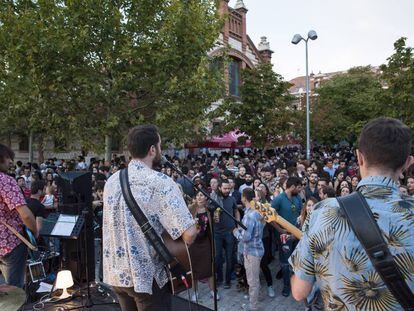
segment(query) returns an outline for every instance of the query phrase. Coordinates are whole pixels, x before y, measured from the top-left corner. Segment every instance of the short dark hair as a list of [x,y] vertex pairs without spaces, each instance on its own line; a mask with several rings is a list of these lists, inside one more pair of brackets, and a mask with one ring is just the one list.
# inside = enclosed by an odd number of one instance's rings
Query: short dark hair
[[322,186],[321,190],[324,195],[325,193],[328,197],[329,198],[334,198],[336,195],[334,188],[330,186]]
[[187,175],[189,171],[189,168],[187,166],[183,166],[182,169],[182,173],[185,175]]
[[292,186],[298,186],[302,185],[302,180],[300,178],[296,177],[289,177],[287,180],[286,184],[286,188],[288,189]]
[[127,143],[128,149],[133,158],[141,158],[141,159],[146,157],[151,147],[156,145],[159,143],[160,139],[158,128],[154,125],[141,125],[130,129],[127,138]]
[[378,118],[369,122],[363,129],[358,142],[358,147],[360,151],[364,156],[369,166],[376,166],[388,168],[393,170],[397,170],[403,166],[411,152],[411,145],[412,135],[410,129],[403,123],[397,119],[389,118]]
[[6,145],[0,144],[0,163],[3,163],[6,158],[11,158],[9,159],[14,160],[15,155],[13,151],[7,146]]
[[250,202],[251,201],[255,198],[256,195],[254,190],[250,188],[245,188],[242,193],[242,197],[243,197]]
[[221,188],[224,183],[229,184],[229,183],[228,179],[223,179],[221,178],[218,183],[218,187]]
[[31,184],[31,193],[32,195],[37,194],[40,189],[42,192],[45,186],[45,183],[41,180],[33,180]]

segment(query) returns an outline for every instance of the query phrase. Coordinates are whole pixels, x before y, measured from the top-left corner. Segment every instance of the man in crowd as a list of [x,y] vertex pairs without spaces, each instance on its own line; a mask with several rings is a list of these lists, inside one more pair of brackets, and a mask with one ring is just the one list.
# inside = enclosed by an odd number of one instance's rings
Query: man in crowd
[[190,171],[188,167],[184,166],[182,169],[182,173],[188,178],[183,177],[179,177],[177,180],[177,183],[180,184],[185,194],[190,197],[194,197],[194,190],[192,185],[190,181],[192,178],[193,177],[189,174],[189,170]]
[[[286,190],[275,198],[272,202],[272,207],[276,210],[278,214],[293,225],[297,225],[297,220],[301,212],[302,206],[302,201],[299,195],[302,189],[302,181],[296,177],[289,177],[286,183]],[[293,241],[293,237],[291,237],[283,244],[286,244],[283,250],[279,252],[280,260],[282,271],[284,286],[281,294],[286,297],[290,295],[290,270],[288,260],[297,242]],[[276,225],[276,228],[280,234],[287,234],[287,231]]]
[[[315,283],[321,292],[326,308],[338,310],[402,310],[401,306],[389,290],[373,266],[364,249],[343,214],[336,199],[330,199],[315,206],[310,218],[309,224],[291,258],[291,263],[295,274],[292,278],[292,291],[294,299],[301,300],[307,297]],[[357,154],[362,179],[356,188],[365,198],[383,235],[396,264],[409,288],[414,291],[414,245],[411,240],[414,235],[414,224],[412,217],[414,210],[414,200],[400,195],[397,183],[399,177],[414,161],[411,152],[412,137],[410,129],[398,120],[387,118],[380,118],[372,121],[365,126],[359,138]]]
[[[234,262],[233,263],[234,238],[232,233],[236,225],[233,219],[223,212],[222,209],[227,211],[231,215],[235,216],[239,221],[240,217],[237,207],[236,200],[230,194],[231,188],[228,180],[221,180],[219,183],[219,187],[217,192],[211,194],[211,197],[219,203],[221,207],[216,209],[214,213],[215,239],[216,252],[217,280],[219,284],[223,283],[223,257],[224,257],[226,265],[225,281],[224,288],[231,288],[231,278]],[[223,248],[225,251],[225,256],[223,256]]]
[[242,167],[240,167],[239,171],[235,180],[235,189],[238,191],[241,185],[243,185],[245,182],[246,169],[243,165]]
[[36,220],[36,225],[39,233],[42,227],[43,221],[46,217],[46,212],[45,207],[40,201],[41,196],[44,194],[43,190],[45,185],[43,181],[39,180],[36,180],[32,182],[31,187],[31,193],[30,197],[26,199],[26,203],[28,207],[34,216]]
[[230,191],[230,196],[234,197],[235,200],[238,205],[242,204],[241,199],[241,195],[239,191],[235,189],[235,182],[233,178],[229,178],[227,179],[230,185],[231,190]]
[[319,195],[318,195],[321,201],[326,199],[329,198],[334,198],[336,194],[334,188],[330,186],[327,186],[323,185],[319,191]]
[[0,144],[0,243],[0,270],[5,280],[6,284],[23,288],[24,284],[26,268],[27,248],[21,241],[5,224],[9,225],[17,231],[22,233],[23,225],[27,226],[36,236],[37,234],[36,222],[33,215],[27,206],[21,190],[14,179],[6,174],[14,158],[14,153],[11,149],[4,145]]
[[331,180],[333,180],[333,179],[335,175],[336,169],[333,165],[333,163],[332,159],[327,159],[325,162],[325,167],[323,169],[325,172],[329,174]]
[[244,189],[248,188],[252,188],[253,190],[253,179],[252,175],[248,174],[246,174],[245,181],[245,183],[244,184],[240,186],[239,191],[241,193],[243,193]]
[[266,167],[262,169],[262,172],[264,172],[265,180],[264,182],[268,188],[270,192],[270,193],[274,193],[275,190],[278,183],[278,182],[275,177],[274,172],[274,170],[270,167]]
[[260,289],[260,265],[261,259],[264,253],[264,247],[262,241],[264,223],[260,214],[252,207],[252,202],[255,198],[255,190],[246,187],[242,194],[242,203],[246,208],[242,223],[246,226],[246,230],[239,228],[235,228],[232,232],[241,245],[240,249],[243,249],[244,266],[246,271],[247,280],[249,287],[249,306],[243,306],[244,309],[253,311],[258,309],[257,307]]
[[308,184],[305,189],[305,193],[306,199],[307,200],[311,197],[313,197],[317,199],[317,200],[321,199],[319,197],[318,189],[317,184],[318,186],[318,174],[313,172],[311,172],[309,176]]

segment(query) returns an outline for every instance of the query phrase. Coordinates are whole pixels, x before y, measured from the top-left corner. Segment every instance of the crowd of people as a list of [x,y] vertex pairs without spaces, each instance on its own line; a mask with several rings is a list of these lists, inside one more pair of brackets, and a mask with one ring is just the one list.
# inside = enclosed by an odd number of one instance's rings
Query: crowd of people
[[[197,281],[207,282],[213,298],[212,260],[211,239],[215,241],[216,276],[219,290],[216,298],[226,294],[225,289],[235,286],[249,298],[249,309],[257,310],[261,270],[266,283],[268,296],[274,298],[276,294],[273,285],[276,278],[283,282],[282,296],[287,297],[291,294],[291,277],[292,269],[289,260],[299,241],[285,229],[274,223],[265,223],[262,216],[252,209],[254,202],[269,203],[279,215],[298,228],[304,229],[315,205],[322,200],[349,195],[356,190],[361,180],[360,169],[354,148],[348,147],[329,147],[323,146],[312,149],[312,160],[306,160],[302,150],[296,147],[265,150],[256,150],[224,152],[218,155],[211,155],[207,153],[192,154],[183,159],[176,157],[168,159],[186,175],[183,177],[169,167],[159,167],[158,170],[172,178],[179,186],[191,213],[197,223],[198,235],[190,250],[193,260],[193,272],[196,279],[192,300],[197,301]],[[68,160],[49,159],[39,164],[17,162],[9,167],[7,174],[16,180],[27,205],[37,219],[46,217],[48,212],[54,210],[58,203],[56,177],[62,172],[75,170],[91,172],[93,185],[93,208],[97,210],[104,208],[103,197],[106,179],[127,166],[129,161],[123,156],[114,156],[112,162],[94,159],[87,163],[81,155],[78,159]],[[404,174],[400,174],[398,182],[399,191],[403,196],[414,197],[414,169],[412,165]],[[212,204],[200,189],[207,191],[220,206],[211,213]],[[223,210],[227,211],[246,226],[247,230],[241,229]],[[272,275],[271,263],[279,263],[275,275]],[[37,231],[41,230],[41,221],[37,221]],[[6,230],[1,230],[2,239]],[[189,180],[196,185],[195,190]]]

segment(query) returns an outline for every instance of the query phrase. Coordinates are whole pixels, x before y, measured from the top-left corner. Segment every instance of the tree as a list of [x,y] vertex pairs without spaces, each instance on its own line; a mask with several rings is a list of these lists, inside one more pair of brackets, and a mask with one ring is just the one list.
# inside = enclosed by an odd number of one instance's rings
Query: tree
[[355,140],[362,128],[369,120],[382,114],[382,108],[379,100],[381,96],[382,88],[380,81],[380,77],[375,73],[372,67],[369,66],[365,67],[357,67],[350,69],[347,73],[338,75],[334,77],[320,87],[317,92],[318,96],[312,109],[311,118],[312,138],[321,143],[337,143],[344,139],[349,140]]
[[220,130],[222,132],[238,129],[246,133],[250,136],[255,147],[263,148],[280,140],[293,131],[294,125],[294,117],[295,113],[290,107],[291,98],[288,94],[289,83],[284,81],[281,75],[274,72],[271,64],[264,63],[252,69],[248,68],[242,71],[242,79],[243,83],[240,87],[241,98],[231,97],[226,98],[221,106],[218,107],[212,114],[212,118],[221,117],[223,120]]
[[414,130],[414,62],[413,49],[406,46],[406,38],[402,37],[394,43],[394,47],[395,53],[388,58],[388,63],[381,66],[382,74],[382,78],[386,85],[382,99],[384,107],[384,112],[389,116],[399,119],[409,126],[410,128]]
[[[33,119],[45,126],[35,131],[62,136],[72,141],[80,140],[86,150],[102,151],[104,136],[106,145],[106,160],[110,155],[111,139],[125,135],[126,129],[141,122],[159,122],[170,140],[179,141],[192,135],[191,129],[200,125],[204,120],[203,115],[211,103],[221,96],[219,75],[210,68],[206,52],[213,47],[221,28],[216,1],[210,0],[195,1],[161,0],[112,1],[108,0],[84,1],[39,1],[17,0],[8,2],[2,7],[0,24],[2,55],[2,64],[6,69],[3,82],[10,89],[24,89],[21,100],[26,103],[26,111],[51,112],[47,119],[39,113],[33,114]],[[15,87],[12,77],[18,77],[19,87]],[[27,75],[31,77],[27,86],[22,82]],[[42,103],[30,100],[34,97],[40,99]],[[43,120],[49,120],[49,124],[44,124]]]

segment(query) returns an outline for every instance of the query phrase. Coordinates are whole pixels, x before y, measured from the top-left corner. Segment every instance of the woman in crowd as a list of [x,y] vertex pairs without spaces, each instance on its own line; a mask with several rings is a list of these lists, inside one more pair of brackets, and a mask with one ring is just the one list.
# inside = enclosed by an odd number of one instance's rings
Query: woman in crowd
[[[192,265],[194,280],[194,289],[195,291],[192,297],[192,301],[197,301],[198,283],[199,280],[208,279],[208,283],[211,297],[214,297],[214,289],[212,273],[212,262],[211,241],[212,237],[211,226],[211,218],[207,206],[208,201],[206,196],[200,191],[198,191],[195,198],[195,202],[189,206],[190,212],[196,220],[198,224],[199,232],[195,241],[190,247],[189,249],[192,261]],[[220,298],[217,292],[217,298],[220,299]]]
[[301,228],[303,231],[303,226],[305,222],[305,221],[309,216],[312,211],[314,206],[318,201],[316,198],[312,197],[310,197],[306,202],[304,208],[302,208],[301,213],[298,219],[298,224],[300,229]]
[[[273,286],[273,281],[270,269],[269,270],[269,265],[271,262],[273,257],[272,254],[272,238],[275,234],[274,228],[267,222],[263,229],[263,233],[262,240],[264,248],[264,254],[262,258],[260,263],[260,267],[265,277],[267,285],[267,293],[270,298],[275,298],[275,292]],[[255,198],[256,201],[263,204],[271,202],[266,198],[265,192],[261,190],[259,185],[258,190],[255,190],[256,197]],[[268,187],[264,187],[265,190]],[[260,184],[264,186],[264,184]]]
[[360,180],[358,176],[354,175],[356,176],[353,176],[351,180],[352,192],[356,191],[358,184]]

